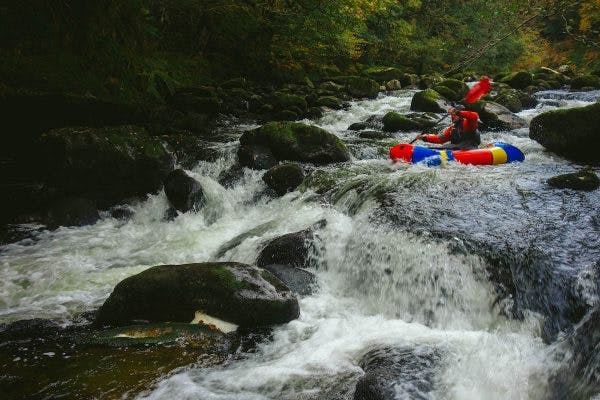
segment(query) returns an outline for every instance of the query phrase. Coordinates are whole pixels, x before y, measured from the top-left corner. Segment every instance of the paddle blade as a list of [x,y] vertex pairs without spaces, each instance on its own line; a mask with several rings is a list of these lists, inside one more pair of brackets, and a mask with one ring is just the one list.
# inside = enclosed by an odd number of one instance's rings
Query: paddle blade
[[476,102],[478,100],[486,94],[490,92],[492,86],[489,77],[485,76],[469,90],[465,97],[465,102],[470,103]]

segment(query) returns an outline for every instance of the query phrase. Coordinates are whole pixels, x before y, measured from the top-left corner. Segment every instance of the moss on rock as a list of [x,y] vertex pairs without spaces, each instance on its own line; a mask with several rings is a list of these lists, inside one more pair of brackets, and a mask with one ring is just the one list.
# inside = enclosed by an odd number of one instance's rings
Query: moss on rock
[[273,167],[263,175],[263,181],[279,195],[281,196],[288,192],[295,190],[300,185],[304,179],[305,174],[301,166],[297,164],[289,163]]
[[336,136],[318,127],[295,122],[270,122],[257,129],[244,133],[240,139],[241,145],[261,145],[269,148],[278,160],[289,160],[311,162],[319,164],[324,164],[349,160],[349,153],[343,141]]
[[411,110],[417,111],[428,112],[445,112],[449,106],[445,99],[439,93],[432,89],[428,89],[415,93],[412,99],[411,104]]
[[515,72],[508,75],[502,78],[500,82],[507,84],[513,88],[518,89],[524,89],[529,86],[533,83],[533,76],[531,73],[524,71],[518,71],[520,72]]
[[571,89],[576,90],[582,89],[587,87],[590,88],[600,88],[600,77],[593,75],[583,75],[575,78],[571,81],[570,85]]
[[416,114],[406,116],[395,112],[389,112],[383,117],[384,131],[388,132],[420,130],[432,126],[434,122],[427,118]]
[[218,318],[245,327],[253,327],[287,322],[298,317],[299,311],[297,300],[289,290],[274,277],[266,279],[259,269],[248,265],[236,263],[200,263],[196,264],[156,266],[121,281],[98,311],[96,323],[100,325],[126,325],[135,320],[144,320],[152,322],[188,322],[193,319],[196,311],[201,311]]
[[600,163],[600,154],[597,150],[600,146],[600,102],[585,107],[556,110],[544,113],[533,118],[530,125],[530,137],[538,142],[548,149],[558,154],[573,160],[587,162]]

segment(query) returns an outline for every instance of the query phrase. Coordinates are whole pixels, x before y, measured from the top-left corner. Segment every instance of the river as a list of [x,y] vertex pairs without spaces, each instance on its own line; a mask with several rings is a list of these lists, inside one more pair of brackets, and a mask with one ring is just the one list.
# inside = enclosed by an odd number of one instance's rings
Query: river
[[[319,196],[310,190],[293,192],[275,199],[266,194],[261,171],[245,170],[242,178],[230,187],[221,186],[217,179],[235,163],[237,141],[213,144],[223,155],[215,162],[202,162],[188,173],[202,183],[208,202],[201,212],[181,215],[169,222],[162,218],[169,205],[163,192],[132,205],[133,217],[125,222],[106,215],[95,225],[38,232],[33,239],[0,247],[0,323],[40,317],[70,323],[84,312],[98,308],[119,281],[154,265],[220,260],[253,264],[265,240],[302,230],[325,218],[327,224],[318,230],[318,244],[313,255],[320,288],[312,295],[300,299],[301,318],[279,327],[252,352],[239,354],[220,367],[207,369],[191,366],[165,377],[139,396],[151,399],[350,399],[362,371],[358,364],[367,351],[383,346],[437,349],[441,359],[435,363],[435,391],[419,394],[416,388],[396,386],[397,398],[466,399],[547,399],[549,378],[561,365],[555,338],[572,325],[572,301],[591,306],[597,303],[595,264],[600,258],[600,193],[550,189],[545,182],[548,177],[577,170],[579,166],[550,153],[528,137],[528,129],[481,134],[483,143],[501,141],[513,144],[525,152],[525,163],[476,167],[451,163],[442,168],[390,163],[387,154],[391,145],[411,140],[416,133],[399,133],[385,140],[362,139],[347,126],[391,110],[408,112],[413,91],[404,90],[380,95],[378,99],[352,102],[350,109],[329,112],[314,123],[342,137],[354,155],[348,164],[318,168],[338,181],[334,188]],[[545,110],[587,105],[600,98],[600,91],[576,93],[550,91],[537,93],[538,107],[518,114],[528,120]],[[511,264],[516,291],[500,291],[492,271]],[[225,242],[264,223],[270,223],[218,258],[217,252]],[[233,140],[252,125],[233,125],[228,132]]]

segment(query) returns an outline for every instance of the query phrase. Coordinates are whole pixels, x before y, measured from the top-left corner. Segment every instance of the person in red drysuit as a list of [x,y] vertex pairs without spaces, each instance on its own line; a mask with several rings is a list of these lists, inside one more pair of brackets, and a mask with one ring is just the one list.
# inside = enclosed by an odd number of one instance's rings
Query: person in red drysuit
[[479,117],[477,113],[472,111],[465,111],[462,106],[452,107],[447,111],[451,116],[453,124],[439,134],[421,134],[416,137],[424,142],[441,144],[451,142],[443,146],[444,149],[457,149],[464,150],[477,148],[481,142],[480,135],[478,131],[478,121]]

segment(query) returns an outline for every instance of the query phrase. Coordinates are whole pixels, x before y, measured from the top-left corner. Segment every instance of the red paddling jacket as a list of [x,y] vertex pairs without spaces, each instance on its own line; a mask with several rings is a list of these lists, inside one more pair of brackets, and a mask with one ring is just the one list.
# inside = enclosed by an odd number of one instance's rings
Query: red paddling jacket
[[434,143],[445,143],[450,141],[454,144],[458,144],[464,142],[472,142],[478,146],[480,143],[480,139],[477,131],[478,125],[478,113],[471,111],[459,111],[457,120],[440,134],[430,134],[426,135],[422,138],[425,142]]

